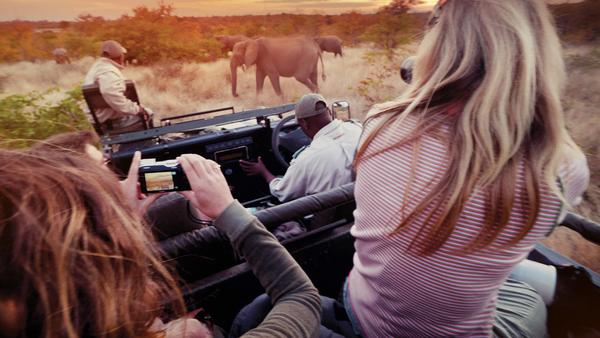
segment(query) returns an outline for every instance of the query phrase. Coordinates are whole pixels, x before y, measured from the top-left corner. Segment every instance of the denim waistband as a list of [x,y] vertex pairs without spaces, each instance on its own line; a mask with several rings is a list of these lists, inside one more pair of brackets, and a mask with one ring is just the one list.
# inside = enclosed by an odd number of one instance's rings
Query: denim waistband
[[353,311],[352,306],[349,299],[348,288],[348,278],[346,278],[343,288],[343,304],[351,324],[356,335],[361,337],[365,337],[365,336],[359,322],[356,317]]

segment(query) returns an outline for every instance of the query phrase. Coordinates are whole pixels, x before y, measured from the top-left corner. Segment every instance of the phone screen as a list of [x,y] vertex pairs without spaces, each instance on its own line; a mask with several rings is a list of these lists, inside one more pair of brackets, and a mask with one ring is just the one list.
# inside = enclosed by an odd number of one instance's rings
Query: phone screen
[[168,190],[172,190],[175,189],[175,186],[173,178],[177,172],[171,171],[166,171],[164,172],[153,172],[144,174],[145,177],[146,189],[148,192]]

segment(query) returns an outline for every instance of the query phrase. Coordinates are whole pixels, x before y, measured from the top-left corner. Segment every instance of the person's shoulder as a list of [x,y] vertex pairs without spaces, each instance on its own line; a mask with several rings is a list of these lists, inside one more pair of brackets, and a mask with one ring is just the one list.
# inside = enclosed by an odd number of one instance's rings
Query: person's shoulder
[[122,76],[122,74],[118,67],[117,67],[111,62],[103,58],[101,58],[96,61],[92,67],[96,71],[97,75],[103,75],[107,74],[119,76]]
[[367,113],[366,116],[367,119],[372,119],[376,117],[379,113],[392,109],[398,106],[399,102],[394,100],[386,102],[376,104],[371,107]]

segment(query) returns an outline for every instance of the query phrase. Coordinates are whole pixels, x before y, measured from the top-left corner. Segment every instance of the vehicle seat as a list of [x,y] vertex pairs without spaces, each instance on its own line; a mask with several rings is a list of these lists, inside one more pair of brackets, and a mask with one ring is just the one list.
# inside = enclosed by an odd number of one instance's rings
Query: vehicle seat
[[[83,96],[93,120],[93,126],[98,135],[103,135],[107,134],[99,120],[96,114],[97,110],[111,107],[109,105],[104,99],[100,91],[99,85],[94,83],[89,85],[83,85],[82,90]],[[130,80],[126,80],[125,83],[126,84],[125,95],[128,99],[135,102],[139,105],[140,103],[139,97],[136,90],[134,82]]]

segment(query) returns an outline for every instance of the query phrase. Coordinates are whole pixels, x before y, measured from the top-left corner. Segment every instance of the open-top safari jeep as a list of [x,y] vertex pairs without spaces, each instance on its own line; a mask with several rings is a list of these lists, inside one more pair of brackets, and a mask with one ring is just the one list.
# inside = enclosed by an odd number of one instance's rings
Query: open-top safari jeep
[[[137,132],[102,137],[102,141],[110,155],[113,168],[118,172],[127,172],[134,151],[140,150],[144,158],[171,159],[183,153],[196,153],[219,163],[235,197],[247,207],[259,207],[256,215],[269,230],[287,221],[297,221],[306,225],[308,232],[282,242],[309,276],[321,294],[336,298],[351,267],[355,243],[349,231],[353,223],[354,196],[352,184],[282,204],[270,196],[267,186],[261,178],[245,176],[239,165],[239,159],[254,160],[260,155],[267,166],[276,174],[284,173],[291,155],[309,141],[293,120],[293,115],[282,117],[295,109],[293,104],[236,112],[230,107],[222,109],[173,117],[161,120],[161,126]],[[160,247],[166,259],[176,263],[179,274],[187,282],[184,291],[190,310],[202,307],[219,327],[228,328],[237,312],[263,291],[248,265],[234,253],[225,237],[212,227],[178,235],[160,243]],[[600,225],[570,213],[562,224],[578,232],[589,241],[600,244]],[[578,263],[542,245],[538,245],[528,258],[547,264],[565,265]],[[549,323],[553,336],[559,337],[582,330],[566,318],[554,319]],[[346,101],[335,102],[332,111],[342,118],[350,118],[350,108]],[[330,210],[328,222],[316,224],[313,215]],[[598,291],[600,287],[600,276],[587,268]],[[214,114],[225,111],[230,113],[215,116]],[[165,138],[169,134],[179,136]],[[591,329],[600,330],[600,326]]]

